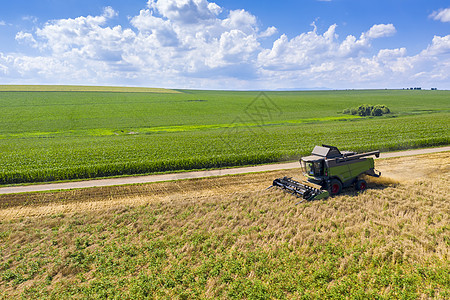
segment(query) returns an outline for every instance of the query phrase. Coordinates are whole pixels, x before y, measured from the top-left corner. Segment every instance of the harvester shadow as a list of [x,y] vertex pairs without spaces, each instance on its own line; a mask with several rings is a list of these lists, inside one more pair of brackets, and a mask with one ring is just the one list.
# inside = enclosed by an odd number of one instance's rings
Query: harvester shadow
[[367,184],[367,189],[364,191],[359,191],[357,190],[353,187],[348,187],[343,189],[339,196],[343,195],[352,197],[357,196],[362,193],[363,193],[368,190],[384,190],[388,188],[396,187],[401,183],[393,179],[385,177],[386,178],[366,178]]
[[[295,197],[300,200],[295,205],[302,203],[322,201],[326,201],[335,197],[344,196],[352,197],[356,197],[362,193],[366,192],[368,190],[383,190],[394,187],[399,186],[400,182],[390,178],[385,177],[383,178],[364,178],[367,183],[367,189],[364,191],[358,191],[352,186],[341,189],[343,190],[337,195],[331,196],[327,198],[318,200],[313,200],[309,201],[301,199],[300,197]],[[291,195],[294,197],[296,195]]]

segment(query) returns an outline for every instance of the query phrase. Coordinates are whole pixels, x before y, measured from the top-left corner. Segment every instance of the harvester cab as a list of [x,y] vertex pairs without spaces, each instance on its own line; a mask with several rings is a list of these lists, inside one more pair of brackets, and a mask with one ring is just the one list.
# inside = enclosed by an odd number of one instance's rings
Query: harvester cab
[[272,186],[280,187],[291,193],[308,201],[322,199],[332,195],[336,195],[340,193],[344,187],[354,186],[356,190],[365,190],[368,184],[360,177],[363,175],[378,177],[382,174],[374,169],[374,159],[368,156],[374,156],[379,157],[380,151],[376,151],[358,154],[356,152],[346,151],[341,152],[337,147],[325,145],[315,147],[310,156],[300,158],[300,164],[306,181],[299,182],[290,178],[286,177],[275,179]]

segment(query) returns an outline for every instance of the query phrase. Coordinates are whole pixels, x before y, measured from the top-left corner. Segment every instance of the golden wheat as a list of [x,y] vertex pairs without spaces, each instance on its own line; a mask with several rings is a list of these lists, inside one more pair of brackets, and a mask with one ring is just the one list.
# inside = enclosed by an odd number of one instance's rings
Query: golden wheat
[[[277,260],[277,254],[287,247],[295,255],[304,257],[324,255],[323,245],[344,245],[347,250],[337,260],[338,272],[344,274],[350,268],[360,263],[352,250],[360,249],[365,260],[391,265],[448,267],[450,250],[448,237],[450,220],[450,205],[447,199],[449,179],[448,168],[443,166],[449,159],[448,152],[406,159],[393,159],[377,161],[377,168],[386,173],[396,171],[396,178],[370,181],[371,188],[362,193],[347,188],[342,195],[324,200],[293,205],[299,200],[278,189],[265,190],[273,178],[288,175],[299,178],[298,170],[283,171],[122,187],[104,188],[17,196],[17,205],[0,197],[0,231],[9,233],[3,240],[1,263],[5,263],[29,245],[34,248],[26,254],[29,261],[43,255],[45,247],[56,247],[60,261],[69,261],[76,250],[76,241],[91,240],[90,253],[101,252],[103,241],[117,241],[120,245],[126,236],[127,245],[138,247],[144,243],[145,232],[159,233],[153,238],[174,237],[193,237],[203,233],[220,241],[211,251],[218,251],[222,246],[232,258],[237,253],[248,253],[255,249],[271,254],[270,259]],[[9,296],[20,296],[34,282],[44,282],[47,275],[53,279],[51,287],[81,284],[77,278],[81,272],[86,283],[93,279],[94,270],[85,271],[76,265],[63,264],[52,258],[47,258],[45,267],[47,271],[26,282],[12,286],[0,280],[0,288]],[[189,265],[193,271],[203,264],[197,257],[205,245],[201,243],[187,242],[165,251],[167,265],[164,272],[170,272],[175,265]],[[215,298],[228,287],[216,277],[209,277],[201,297]],[[410,179],[411,163],[429,176]],[[380,288],[379,295],[391,295],[392,284]],[[340,285],[340,278],[329,283],[328,289]],[[251,269],[246,278],[257,279],[258,275]],[[9,266],[12,270],[19,267],[14,260]],[[418,291],[418,297],[428,297],[423,292]],[[154,214],[154,219],[149,222],[148,213]],[[360,276],[369,276],[361,270]],[[403,172],[402,165],[408,166]]]

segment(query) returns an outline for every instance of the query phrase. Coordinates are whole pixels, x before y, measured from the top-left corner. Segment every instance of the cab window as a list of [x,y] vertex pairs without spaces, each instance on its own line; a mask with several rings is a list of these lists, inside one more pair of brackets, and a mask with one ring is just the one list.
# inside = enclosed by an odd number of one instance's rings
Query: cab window
[[311,176],[323,176],[323,160],[318,161],[310,162],[306,163],[306,173]]

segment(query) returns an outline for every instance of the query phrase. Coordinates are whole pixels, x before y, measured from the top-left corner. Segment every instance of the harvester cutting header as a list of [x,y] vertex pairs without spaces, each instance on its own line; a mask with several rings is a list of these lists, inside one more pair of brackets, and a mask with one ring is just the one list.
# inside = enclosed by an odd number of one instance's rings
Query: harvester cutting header
[[325,145],[315,147],[310,156],[301,158],[300,164],[307,181],[299,182],[290,178],[286,177],[275,179],[272,186],[280,187],[291,193],[308,201],[322,199],[332,195],[336,195],[340,193],[342,189],[353,185],[355,189],[361,191],[367,189],[367,182],[360,177],[364,175],[378,177],[382,174],[374,169],[374,159],[368,156],[374,156],[379,157],[381,151],[375,151],[359,154],[355,152],[345,151],[339,151],[337,147]]

